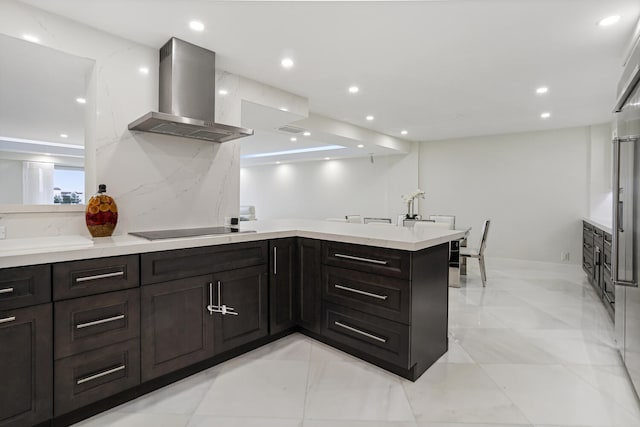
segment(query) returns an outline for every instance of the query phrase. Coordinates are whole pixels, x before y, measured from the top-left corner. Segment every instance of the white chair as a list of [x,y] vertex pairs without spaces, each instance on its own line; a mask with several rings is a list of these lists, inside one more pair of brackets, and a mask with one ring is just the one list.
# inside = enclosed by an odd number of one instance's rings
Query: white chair
[[362,223],[362,220],[360,215],[346,215],[345,218],[347,223]]
[[334,222],[339,222],[346,223],[347,221],[347,219],[345,218],[326,218],[325,221]]
[[430,221],[416,221],[413,226],[416,229],[450,229],[450,227],[448,223],[442,223]]
[[466,247],[460,248],[460,256],[468,258],[477,258],[479,262],[482,283],[484,288],[486,285],[486,269],[484,259],[484,252],[486,245],[487,237],[490,225],[490,220],[486,220],[483,225],[482,232],[482,236],[479,249],[464,248]]
[[380,218],[368,217],[364,217],[363,222],[365,223],[363,224],[376,223],[382,223],[391,224],[392,222],[391,218]]
[[431,220],[435,221],[437,223],[447,223],[450,225],[449,229],[455,229],[455,216],[451,215],[430,215],[428,219]]

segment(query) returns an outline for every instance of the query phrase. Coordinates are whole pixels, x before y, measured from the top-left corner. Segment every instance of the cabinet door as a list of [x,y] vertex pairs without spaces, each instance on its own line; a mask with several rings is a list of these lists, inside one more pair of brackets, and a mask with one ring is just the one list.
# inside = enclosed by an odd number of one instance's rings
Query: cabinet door
[[270,333],[274,334],[295,326],[296,320],[297,285],[296,266],[296,238],[275,239],[270,242],[270,271],[269,292],[270,300],[269,304],[270,310]]
[[307,239],[298,239],[298,281],[299,285],[298,300],[298,323],[304,328],[316,333],[320,334],[321,318],[321,306],[320,302],[321,296],[321,243],[319,240]]
[[235,314],[214,313],[213,317],[215,332],[215,349],[217,353],[226,351],[268,335],[269,320],[268,311],[268,282],[267,266],[263,266],[247,268],[218,273],[214,275],[214,285],[216,289],[214,300],[214,304],[218,306],[225,306]]
[[142,382],[190,365],[213,356],[214,352],[213,331],[213,318],[206,309],[211,297],[212,276],[200,276],[146,286],[141,288],[141,328]]
[[53,375],[52,338],[52,312],[51,303],[32,307],[0,312],[0,427],[35,425],[52,417],[52,379]]

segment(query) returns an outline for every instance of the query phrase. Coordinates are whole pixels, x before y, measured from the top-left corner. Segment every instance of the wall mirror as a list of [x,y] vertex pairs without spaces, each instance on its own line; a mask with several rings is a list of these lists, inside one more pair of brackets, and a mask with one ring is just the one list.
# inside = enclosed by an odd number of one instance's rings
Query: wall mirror
[[46,211],[48,205],[54,210],[56,205],[79,205],[84,203],[86,191],[85,186],[85,120],[88,115],[87,92],[95,61],[66,53],[28,41],[0,34],[0,49],[3,59],[0,63],[0,210],[29,211],[36,207],[38,211]]

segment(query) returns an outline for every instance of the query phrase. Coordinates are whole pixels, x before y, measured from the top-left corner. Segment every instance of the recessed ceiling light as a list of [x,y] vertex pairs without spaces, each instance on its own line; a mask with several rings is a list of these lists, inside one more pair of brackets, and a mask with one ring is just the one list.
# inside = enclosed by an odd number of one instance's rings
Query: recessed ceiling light
[[364,148],[364,145],[363,144],[359,144],[358,143],[357,148]]
[[276,164],[281,164],[281,162],[279,161],[277,161]]
[[374,120],[374,116],[370,115],[368,115],[367,117],[366,115],[366,120],[368,121],[372,121]]
[[68,135],[63,133],[59,135],[61,136],[59,137],[64,138],[68,138]]
[[349,93],[350,93],[354,94],[359,92],[359,87],[357,86],[350,86],[348,89]]
[[80,98],[76,98],[76,102],[80,104],[86,104],[86,102],[87,102],[85,98],[78,97]]
[[189,23],[190,28],[195,31],[203,31],[205,28],[204,24],[202,22],[196,21],[194,20]]
[[544,94],[548,92],[548,87],[540,87],[536,89],[536,93],[539,94]]
[[139,70],[140,73],[145,75],[149,74],[149,69],[146,67],[140,67]]
[[38,37],[32,35],[26,34],[24,34],[23,37],[23,39],[27,40],[27,41],[35,43],[39,43],[40,41]]
[[288,112],[288,109],[284,107],[281,107],[280,110],[286,112]]
[[221,89],[217,92],[221,95],[224,96],[228,94],[228,91],[225,89]]
[[290,140],[293,142],[296,142],[297,140],[297,138],[296,137],[292,137]]
[[408,131],[407,130],[403,130],[399,133],[401,133],[401,135],[407,135],[408,133]]
[[283,60],[282,58],[281,65],[285,68],[290,68],[294,65],[294,61],[290,58],[284,58]]
[[327,161],[331,159],[330,157],[325,157],[324,160],[328,160]]
[[548,112],[545,112],[540,115],[541,118],[546,119],[550,117],[552,115]]
[[614,15],[602,19],[598,21],[598,25],[601,26],[608,26],[612,25],[616,23],[622,18],[618,15]]
[[308,131],[305,131],[303,134],[303,136],[309,136],[312,134]]

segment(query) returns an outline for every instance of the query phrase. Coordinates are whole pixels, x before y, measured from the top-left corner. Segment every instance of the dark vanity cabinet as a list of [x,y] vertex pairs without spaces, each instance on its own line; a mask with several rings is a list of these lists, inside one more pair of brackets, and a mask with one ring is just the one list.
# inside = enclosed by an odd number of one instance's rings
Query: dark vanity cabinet
[[51,288],[51,265],[36,265],[34,266],[0,269],[0,427],[14,427],[38,424],[52,417],[53,351]]
[[291,328],[296,325],[298,306],[297,301],[299,292],[298,287],[299,285],[297,275],[297,238],[286,238],[270,240],[270,255],[269,292],[270,302],[269,306],[270,312],[270,327],[271,335],[285,330]]
[[149,253],[141,255],[142,287],[142,380],[146,381],[191,365],[269,334],[269,305],[267,264],[268,258],[268,242],[251,242],[216,246]]
[[298,293],[296,301],[297,323],[303,328],[317,334],[320,334],[321,324],[321,265],[322,261],[321,244],[320,240],[304,238],[299,238],[297,246],[297,271]]
[[583,269],[587,276],[590,283],[605,306],[605,307],[613,319],[615,308],[615,291],[611,277],[612,237],[610,233],[588,222],[583,221],[583,242],[582,265]]

